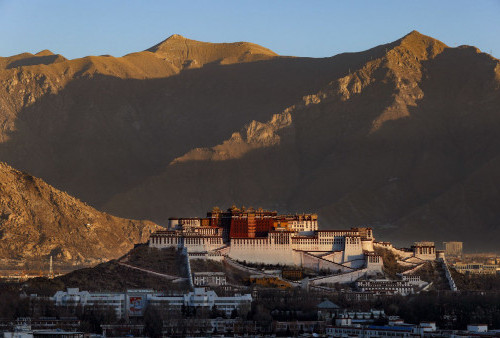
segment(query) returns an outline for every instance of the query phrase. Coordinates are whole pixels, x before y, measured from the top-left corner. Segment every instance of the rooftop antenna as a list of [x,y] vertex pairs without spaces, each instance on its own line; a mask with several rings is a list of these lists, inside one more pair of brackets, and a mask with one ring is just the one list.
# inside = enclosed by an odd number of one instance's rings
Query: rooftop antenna
[[49,278],[52,279],[54,278],[53,267],[53,260],[52,256],[50,256],[50,260],[49,273]]

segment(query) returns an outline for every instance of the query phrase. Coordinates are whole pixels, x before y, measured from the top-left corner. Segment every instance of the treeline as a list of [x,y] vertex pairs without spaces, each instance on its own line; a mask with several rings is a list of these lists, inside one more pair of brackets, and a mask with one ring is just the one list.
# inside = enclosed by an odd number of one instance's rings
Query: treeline
[[405,322],[417,324],[424,321],[434,321],[441,329],[466,329],[467,324],[476,323],[481,323],[488,324],[490,328],[500,329],[500,292],[480,292],[476,293],[464,292],[440,292],[425,292],[407,297],[392,297],[382,298],[372,303],[373,307],[380,308],[385,310],[386,315],[397,315],[404,319]]
[[450,270],[453,278],[459,290],[470,291],[468,290],[479,291],[496,291],[500,292],[500,275],[496,274],[469,274],[471,273],[463,274],[458,272],[452,268]]

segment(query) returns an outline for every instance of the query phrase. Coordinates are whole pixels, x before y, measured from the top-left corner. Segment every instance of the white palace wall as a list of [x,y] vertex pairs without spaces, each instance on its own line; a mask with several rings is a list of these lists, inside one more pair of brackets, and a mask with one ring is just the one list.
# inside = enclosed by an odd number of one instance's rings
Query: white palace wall
[[361,241],[362,245],[362,249],[365,251],[374,251],[373,240],[374,239],[362,239]]
[[300,266],[300,254],[292,249],[291,243],[275,243],[269,238],[250,238],[246,239],[238,238],[232,238],[228,256],[235,260],[253,263],[295,265]]
[[[292,237],[292,233],[286,232],[281,233],[270,233],[268,237],[264,238],[232,238],[230,244],[229,257],[239,261],[245,261],[253,263],[277,264],[314,266],[332,270],[337,270],[342,268],[337,264],[346,264],[353,268],[359,268],[364,266],[365,260],[360,236],[353,236],[339,237],[345,235],[332,232],[324,232],[314,237],[306,237],[302,236]],[[324,253],[333,252],[325,257],[304,256],[301,252],[317,253],[318,256]]]
[[317,220],[292,220],[288,222],[288,226],[294,231],[300,232],[307,231],[314,231],[318,230],[318,224]]
[[346,236],[345,238],[345,242],[343,254],[343,262],[355,261],[356,260],[364,259],[364,255],[361,240],[362,239],[358,236]]
[[179,249],[183,247],[183,238],[174,235],[166,232],[158,232],[151,235],[149,241],[149,246],[155,248],[161,249],[166,248],[179,248]]
[[343,256],[343,252],[341,251],[333,251],[335,252],[331,252],[324,255],[321,255],[321,259],[322,258],[329,261],[340,264],[341,263],[342,263]]
[[390,251],[397,256],[398,256],[403,259],[411,257],[414,255],[412,251],[406,251],[395,248],[394,248],[392,244],[388,242],[374,242],[373,244],[374,248],[381,248],[386,249]]
[[223,242],[222,237],[218,236],[188,236],[182,237],[172,234],[158,234],[150,237],[149,246],[156,248],[176,248],[180,249],[185,247],[189,252],[206,252],[215,250],[223,246]]
[[300,266],[311,269],[316,271],[323,270],[329,270],[332,272],[347,272],[352,271],[352,269],[343,265],[329,261],[321,257],[317,257],[309,253],[303,251],[299,251],[301,260]]
[[329,276],[315,278],[309,280],[309,284],[312,285],[330,284],[339,283],[348,283],[353,282],[362,277],[367,275],[368,269],[364,268],[366,269],[362,269],[337,275]]
[[[366,267],[366,261],[364,250],[371,252],[373,248],[373,240],[361,237],[358,230],[354,229],[348,230],[331,230],[317,231],[308,236],[301,235],[293,231],[270,231],[266,237],[250,238],[231,238],[229,247],[224,244],[220,233],[213,232],[215,228],[194,227],[196,231],[172,230],[158,231],[150,236],[149,247],[162,248],[170,248],[185,249],[191,255],[203,255],[203,259],[211,259],[213,255],[218,260],[225,255],[237,261],[278,265],[286,265],[310,267],[316,270],[347,271]],[[224,249],[224,254],[218,251]]]

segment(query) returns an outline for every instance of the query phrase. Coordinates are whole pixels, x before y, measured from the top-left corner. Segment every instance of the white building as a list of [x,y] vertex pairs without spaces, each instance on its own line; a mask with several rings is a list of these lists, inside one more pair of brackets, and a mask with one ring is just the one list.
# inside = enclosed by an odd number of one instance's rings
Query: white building
[[467,331],[477,333],[481,333],[488,332],[488,325],[486,324],[471,324],[467,325]]
[[420,276],[416,275],[406,274],[401,274],[401,277],[403,281],[407,281],[410,284],[414,285],[418,287],[422,287],[428,285],[428,283],[424,281],[422,281]]
[[374,280],[360,280],[356,281],[356,287],[359,291],[368,292],[373,292],[381,294],[400,294],[404,296],[411,294],[416,292],[416,286],[408,281],[402,280],[393,280],[378,279]]
[[217,309],[225,311],[227,315],[231,315],[232,311],[236,308],[240,313],[249,311],[252,300],[251,294],[220,297],[213,291],[202,288],[195,288],[194,292],[190,292],[182,295],[169,296],[162,293],[151,290],[128,290],[125,292],[113,292],[109,293],[81,291],[77,288],[68,288],[67,291],[57,291],[52,298],[56,306],[65,306],[72,307],[77,306],[90,307],[94,306],[99,307],[109,307],[115,310],[117,318],[122,318],[134,316],[142,316],[145,310],[148,305],[154,305],[167,308],[170,310],[180,310],[182,306],[203,307],[211,308],[215,305]]
[[201,219],[196,217],[194,218],[169,218],[169,221],[168,228],[172,230],[179,228],[188,227],[197,227],[201,226]]
[[496,274],[499,267],[499,266],[495,265],[491,265],[479,263],[456,263],[452,266],[457,270],[457,272],[463,273],[484,274]]
[[461,257],[463,252],[463,242],[454,241],[452,242],[443,242],[445,249],[445,255],[448,257]]
[[195,286],[220,286],[225,285],[227,284],[227,280],[226,276],[224,272],[197,272],[193,273],[193,282]]
[[148,297],[148,302],[149,304],[161,307],[165,306],[173,310],[180,310],[182,306],[189,307],[198,307],[211,309],[215,306],[219,311],[225,311],[226,315],[230,316],[233,310],[237,310],[239,314],[248,312],[250,309],[252,298],[251,294],[238,295],[227,297],[219,297],[214,291],[203,288],[195,288],[194,292],[190,292],[181,296],[152,295]]
[[173,230],[164,230],[155,232],[150,236],[149,245],[150,247],[159,248],[178,248],[176,249],[186,248],[190,252],[209,252],[224,247],[222,235],[222,230],[218,228],[208,227],[198,227],[195,231]]
[[436,254],[435,243],[433,242],[426,241],[423,241],[419,242],[415,242],[413,246],[411,247],[413,251],[413,256],[422,260],[432,260],[430,261],[436,260]]
[[366,265],[365,255],[361,238],[356,230],[333,231],[315,231],[313,235],[305,236],[293,231],[279,231],[269,232],[267,237],[249,238],[231,238],[230,245],[229,257],[241,261],[245,261],[254,263],[279,264],[302,266],[306,266],[306,261],[310,261],[312,257],[325,262],[331,262],[330,266],[332,270],[342,269],[342,265],[348,268],[360,268]]
[[283,217],[287,220],[288,226],[291,230],[298,232],[307,232],[314,231],[318,230],[318,216],[315,214],[300,214],[296,215],[286,215]]
[[98,307],[102,308],[107,307],[114,309],[117,318],[121,318],[125,315],[126,307],[126,293],[103,293],[99,292],[91,293],[88,291],[81,291],[77,288],[68,288],[67,291],[57,291],[52,298],[56,306],[74,307],[77,306]]

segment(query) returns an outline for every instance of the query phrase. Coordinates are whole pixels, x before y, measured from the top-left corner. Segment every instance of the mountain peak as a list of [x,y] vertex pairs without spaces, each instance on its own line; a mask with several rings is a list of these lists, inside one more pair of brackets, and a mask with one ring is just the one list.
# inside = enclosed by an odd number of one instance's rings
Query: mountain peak
[[403,37],[403,38],[410,37],[424,37],[425,35],[416,30],[412,30],[412,31]]
[[403,50],[412,54],[419,59],[428,59],[433,58],[437,55],[441,53],[448,46],[442,42],[432,37],[422,34],[415,30],[414,30],[409,33],[391,44],[395,50]]
[[154,52],[163,51],[161,50],[169,49],[173,45],[177,45],[175,44],[190,41],[194,41],[196,40],[191,40],[179,34],[174,34],[157,44],[147,49],[147,51]]
[[205,64],[215,62],[224,64],[253,61],[265,59],[277,56],[277,54],[270,50],[257,44],[246,42],[218,43],[205,42],[189,39],[177,34],[175,34],[146,50],[151,52],[162,58],[167,59],[179,66],[184,67],[199,67]]
[[444,48],[448,46],[447,45],[440,41],[432,37],[422,34],[419,32],[415,30],[413,30],[402,38],[399,41],[401,45],[405,45],[407,47],[414,47],[418,45],[422,45],[423,44],[428,46],[436,44],[439,45]]
[[186,40],[188,39],[183,36],[179,34],[174,34],[172,35],[165,40],[165,41],[174,40]]
[[55,55],[54,53],[47,49],[45,49],[35,54],[37,56],[46,56]]

